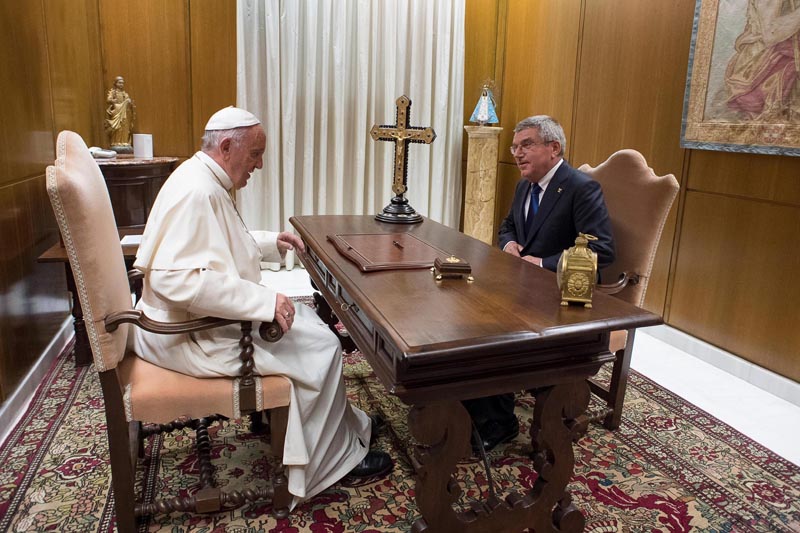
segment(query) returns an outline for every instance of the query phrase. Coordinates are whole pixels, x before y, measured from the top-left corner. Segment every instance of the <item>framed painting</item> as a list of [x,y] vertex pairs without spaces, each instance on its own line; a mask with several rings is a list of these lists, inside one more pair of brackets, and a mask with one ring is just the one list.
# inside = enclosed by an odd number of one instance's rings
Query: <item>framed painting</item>
[[800,156],[800,0],[697,0],[689,60],[681,137],[681,145],[685,148]]

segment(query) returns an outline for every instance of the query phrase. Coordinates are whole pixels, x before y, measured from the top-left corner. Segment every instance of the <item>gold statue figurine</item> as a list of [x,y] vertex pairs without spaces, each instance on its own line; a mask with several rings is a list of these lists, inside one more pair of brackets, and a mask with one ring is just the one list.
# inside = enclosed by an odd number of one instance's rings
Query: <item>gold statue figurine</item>
[[133,152],[132,143],[132,133],[135,120],[135,104],[128,94],[124,89],[124,79],[121,75],[115,78],[113,87],[108,91],[106,100],[108,105],[106,112],[105,128],[109,135],[111,149],[120,154],[129,154]]

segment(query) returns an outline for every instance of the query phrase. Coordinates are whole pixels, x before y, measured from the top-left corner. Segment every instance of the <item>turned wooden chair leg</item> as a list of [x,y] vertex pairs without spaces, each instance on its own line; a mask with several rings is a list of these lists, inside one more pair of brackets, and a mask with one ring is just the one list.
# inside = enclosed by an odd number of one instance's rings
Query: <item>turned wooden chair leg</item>
[[288,418],[288,407],[278,407],[270,410],[271,445],[273,454],[277,456],[279,465],[278,469],[273,476],[273,515],[279,519],[288,517],[292,496],[288,490],[288,481],[286,477],[282,461]]
[[249,414],[250,426],[251,433],[259,435],[267,434],[269,430],[270,426],[265,420],[264,416],[265,412],[263,411],[258,411]]
[[[118,532],[136,532],[135,500],[136,501],[134,485],[135,479],[135,464],[138,454],[138,447],[131,448],[131,425],[126,421],[115,416],[107,416],[107,431],[108,435],[113,487],[117,525]],[[105,391],[116,386],[116,392],[120,392],[116,380],[116,368],[100,374],[101,384],[103,386],[107,412],[114,412],[124,411],[121,394],[112,395]]]
[[144,459],[145,447],[144,443],[145,437],[142,430],[142,424],[137,421],[131,421],[129,424],[129,435],[130,447],[132,451],[136,450],[136,457],[132,459],[132,466],[135,472],[137,460]]

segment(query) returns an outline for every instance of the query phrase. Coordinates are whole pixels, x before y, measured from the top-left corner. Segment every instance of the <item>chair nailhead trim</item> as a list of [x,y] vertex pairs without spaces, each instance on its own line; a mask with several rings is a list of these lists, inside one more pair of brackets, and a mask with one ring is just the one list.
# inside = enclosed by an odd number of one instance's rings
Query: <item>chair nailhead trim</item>
[[233,379],[233,418],[236,419],[241,418],[239,392],[240,394],[240,378]]
[[[67,219],[58,190],[56,174],[57,168],[50,166],[47,170],[47,189],[52,201],[57,221],[62,233],[63,240],[66,247],[72,268],[75,284],[79,293],[79,301],[84,302],[89,302],[85,281],[80,268],[76,268],[77,254],[72,236],[69,230]],[[90,305],[81,305],[84,316],[84,321],[96,369],[100,372],[107,370],[104,359],[101,355],[101,350],[94,317]],[[63,167],[66,149],[63,141],[58,143],[56,164],[59,168]]]
[[262,379],[258,376],[254,376],[255,382],[256,404],[256,411],[263,411],[263,384]]
[[132,408],[132,400],[131,398],[132,384],[128,383],[125,387],[123,398],[124,407],[126,419],[129,422],[133,421]]

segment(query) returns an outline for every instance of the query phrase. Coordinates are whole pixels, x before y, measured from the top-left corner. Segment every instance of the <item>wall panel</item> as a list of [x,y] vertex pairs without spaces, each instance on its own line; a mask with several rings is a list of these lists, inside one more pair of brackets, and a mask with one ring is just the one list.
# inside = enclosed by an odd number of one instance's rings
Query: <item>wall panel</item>
[[688,187],[692,190],[739,196],[760,200],[767,200],[800,207],[800,158],[738,153],[731,153],[697,150],[691,152],[691,163],[688,178]]
[[0,3],[0,73],[0,93],[3,97],[3,103],[0,107],[0,186],[40,174],[44,166],[54,159],[54,146],[52,134],[53,126],[47,52],[42,4],[38,1],[26,2],[4,1]]
[[800,255],[795,250],[800,224],[800,208],[719,195],[689,191],[686,196],[680,245],[678,252],[669,323],[680,329],[794,380],[800,380],[800,330],[797,326],[797,303],[800,299],[800,285],[794,281],[800,269]]
[[[586,162],[595,167],[618,149],[631,148],[642,153],[658,175],[674,174],[680,182],[684,151],[679,145],[683,94],[695,1],[681,0],[673,2],[642,2],[638,0],[619,0],[610,10],[607,2],[600,0],[586,0],[585,20],[579,66],[577,96],[570,159],[577,166]],[[678,201],[676,200],[662,235],[646,297],[645,307],[660,314],[664,312]]]
[[194,152],[195,143],[192,132],[192,93],[189,56],[188,0],[139,0],[135,2],[117,2],[113,0],[100,0],[100,12],[103,59],[104,89],[108,90],[116,76],[121,75],[126,79],[126,89],[136,104],[137,118],[134,131],[153,134],[154,155],[188,157]]
[[46,2],[45,21],[47,32],[47,49],[49,59],[55,134],[64,129],[72,130],[82,136],[87,145],[107,145],[103,124],[105,104],[101,63],[98,9],[96,0],[50,0]]
[[668,2],[642,2],[638,0],[617,0],[612,10],[604,0],[586,0],[586,11],[579,72],[578,92],[571,157],[576,164],[588,163],[595,166],[605,160],[611,153],[622,148],[632,148],[644,154],[650,166],[660,175],[671,173],[679,176],[682,167],[683,151],[679,144],[683,98],[695,0],[679,0]]
[[[503,86],[503,101],[500,127],[504,128],[500,138],[500,157],[502,162],[513,163],[513,159],[508,151],[513,135],[513,128],[521,119],[534,114],[546,114],[556,117],[564,126],[568,138],[572,119],[574,86],[581,7],[580,0],[563,0],[556,2],[519,0],[509,0],[507,16]],[[512,198],[505,198],[499,203],[509,205]]]
[[[465,11],[465,53],[464,76],[464,124],[470,124],[469,119],[479,98],[484,81],[488,79],[495,82],[494,92],[499,104],[502,100],[501,72],[497,72],[498,53],[502,54],[502,50],[498,50],[498,34],[502,34],[500,28],[504,20],[499,17],[506,15],[500,12],[506,5],[505,0],[474,0],[466,2]],[[465,134],[463,158],[466,162],[466,134]]]
[[236,105],[236,84],[237,54],[236,31],[236,0],[190,0],[191,61],[192,133],[193,151],[199,149],[201,137],[209,117],[218,110],[229,105]]

